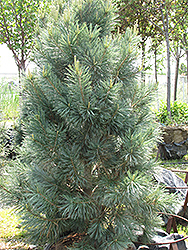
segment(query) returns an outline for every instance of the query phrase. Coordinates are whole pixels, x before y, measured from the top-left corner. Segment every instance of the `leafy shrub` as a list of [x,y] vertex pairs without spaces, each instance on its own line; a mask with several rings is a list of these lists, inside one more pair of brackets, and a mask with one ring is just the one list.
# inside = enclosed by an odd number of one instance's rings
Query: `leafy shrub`
[[159,122],[165,125],[170,125],[174,124],[176,125],[187,124],[188,122],[188,106],[186,103],[178,101],[173,102],[175,103],[171,103],[171,120],[168,115],[167,106],[165,102],[161,102],[161,104],[158,112],[156,112],[156,116]]

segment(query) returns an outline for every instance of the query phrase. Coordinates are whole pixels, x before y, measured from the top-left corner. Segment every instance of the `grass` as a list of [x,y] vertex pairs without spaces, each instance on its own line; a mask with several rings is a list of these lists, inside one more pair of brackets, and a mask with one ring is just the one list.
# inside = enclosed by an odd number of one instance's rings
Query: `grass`
[[0,250],[16,249],[21,250],[27,250],[31,249],[42,250],[43,248],[39,246],[31,245],[29,241],[29,236],[26,230],[23,229],[25,228],[21,226],[21,220],[19,216],[15,211],[13,208],[7,208],[5,209],[0,209]]
[[13,120],[18,117],[19,111],[18,112],[19,106],[19,89],[18,85],[16,85],[14,81],[12,81],[8,82],[7,80],[3,79],[2,79],[0,83],[0,105],[1,119],[4,120]]
[[6,208],[8,209],[0,209],[0,248],[1,250],[14,249],[18,249],[22,250],[29,249],[30,246],[29,245],[27,242],[27,237],[28,239],[27,233],[21,225],[20,223],[21,223],[19,216],[15,213],[14,209],[10,208]]
[[0,209],[0,229],[1,227],[0,236],[2,238],[6,238],[16,236],[24,236],[24,231],[22,227],[20,225],[19,217],[15,214],[14,210],[9,208],[10,209]]

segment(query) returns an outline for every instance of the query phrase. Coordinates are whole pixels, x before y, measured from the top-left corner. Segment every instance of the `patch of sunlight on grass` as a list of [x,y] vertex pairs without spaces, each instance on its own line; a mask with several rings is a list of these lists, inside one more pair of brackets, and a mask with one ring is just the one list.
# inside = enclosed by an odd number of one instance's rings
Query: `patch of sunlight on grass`
[[0,238],[4,238],[17,237],[23,237],[26,233],[26,231],[20,225],[20,220],[18,216],[13,209],[9,208],[10,209],[0,209]]
[[27,231],[20,225],[21,221],[18,214],[15,212],[13,208],[8,208],[10,209],[0,209],[0,250],[7,250],[11,249],[24,250],[33,249],[42,250],[43,248],[39,246],[35,247],[36,246],[29,243]]

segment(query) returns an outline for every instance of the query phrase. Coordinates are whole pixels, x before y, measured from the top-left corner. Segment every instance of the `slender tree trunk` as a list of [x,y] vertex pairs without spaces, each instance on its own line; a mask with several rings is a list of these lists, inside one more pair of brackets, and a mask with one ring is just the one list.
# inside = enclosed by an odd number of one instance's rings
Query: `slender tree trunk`
[[177,99],[177,89],[178,77],[179,67],[180,57],[181,56],[177,55],[176,62],[175,76],[174,89],[174,101],[178,100]]
[[143,37],[142,39],[141,45],[142,49],[142,66],[141,77],[142,81],[144,84],[145,86],[145,41]]
[[[157,67],[157,49],[156,47],[154,53],[155,67],[155,82],[158,87],[158,82]],[[159,110],[159,101],[158,88],[157,89],[157,110]]]
[[186,55],[187,69],[187,104],[188,102],[188,50],[186,50]]
[[[163,4],[162,3],[160,7],[161,13],[161,15],[162,19],[165,38],[167,51],[167,110],[169,117],[170,119],[171,117],[170,98],[171,96],[171,84],[170,67],[170,51],[169,34],[169,26],[168,13]],[[163,9],[165,13],[165,18],[164,16]],[[166,20],[166,24],[165,22]]]
[[25,62],[20,62],[18,63],[16,62],[18,70],[19,84],[19,102],[21,106],[23,98],[22,89],[21,78],[24,73],[25,75],[26,69]]
[[157,50],[156,47],[154,53],[155,67],[155,78],[156,86],[158,84],[158,80],[157,69]]
[[170,48],[169,39],[168,32],[166,32],[166,38],[167,54],[167,109],[170,119],[171,117],[170,101],[171,97],[170,99],[171,91],[171,83],[170,68]]

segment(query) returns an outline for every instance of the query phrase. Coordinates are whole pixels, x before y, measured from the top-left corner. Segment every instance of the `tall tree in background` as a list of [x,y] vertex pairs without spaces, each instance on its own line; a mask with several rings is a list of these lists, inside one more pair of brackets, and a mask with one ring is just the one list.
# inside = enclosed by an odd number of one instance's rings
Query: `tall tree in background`
[[128,28],[136,28],[138,33],[139,34],[141,38],[140,42],[142,54],[141,60],[142,58],[142,64],[141,77],[144,82],[145,82],[146,59],[146,50],[145,52],[146,44],[147,40],[154,35],[156,27],[147,20],[145,15],[145,11],[143,7],[144,4],[145,6],[145,2],[144,0],[140,1],[131,0],[117,0],[119,18],[120,18],[120,28],[121,32],[123,32]]
[[26,63],[33,48],[34,41],[35,35],[35,28],[38,22],[38,18],[41,1],[39,0],[34,1],[26,0],[0,0],[0,13],[1,11],[0,20],[0,44],[6,44],[11,51],[15,60],[18,70],[19,76],[19,80],[22,72],[25,72],[26,68]]
[[174,57],[176,62],[175,69],[174,87],[174,101],[178,100],[177,99],[177,90],[178,82],[179,68],[181,56],[182,58],[184,54],[183,51],[181,44],[181,40],[180,42],[179,37],[178,37],[172,41],[171,46],[171,50],[172,54]]
[[[141,10],[142,16],[145,20],[145,25],[147,22],[156,27],[156,31],[161,33],[166,43],[166,48],[167,68],[167,110],[170,116],[171,112],[170,108],[171,90],[171,75],[170,70],[171,72],[170,61],[170,39],[171,33],[177,31],[177,24],[181,22],[182,23],[186,22],[187,15],[188,9],[186,0],[157,0],[153,1],[133,1],[133,7],[132,5],[133,10],[136,9],[136,14]],[[131,24],[132,16],[133,15],[128,12],[124,12],[128,15],[127,19]],[[123,0],[119,2],[125,2]],[[158,33],[153,33],[156,34]]]
[[[171,116],[171,110],[170,106],[171,94],[171,74],[170,53],[170,37],[172,33],[176,33],[178,29],[178,25],[177,25],[180,21],[182,22],[186,19],[187,9],[186,1],[182,0],[177,0],[173,1],[169,0],[162,1],[160,0],[156,0],[149,8],[150,11],[155,21],[156,22],[150,21],[151,22],[157,26],[161,32],[161,33],[165,38],[166,45],[167,61],[167,111],[169,115],[170,118]],[[155,13],[159,13],[158,15]]]
[[[188,18],[183,22],[180,22],[181,29],[181,33],[179,37],[179,38],[181,41],[182,47],[183,45],[183,50],[185,51],[186,55],[186,69],[187,67],[186,71],[187,70],[186,74],[187,78],[187,103],[188,101]],[[187,12],[187,17],[188,17],[188,13]]]
[[171,197],[164,192],[161,188],[152,182],[151,177],[154,164],[151,159],[151,151],[153,143],[156,139],[150,107],[152,96],[152,90],[138,85],[135,64],[137,57],[137,37],[129,29],[123,34],[113,35],[115,19],[115,8],[111,2],[98,0],[74,1],[64,11],[52,25],[41,30],[35,47],[34,60],[38,67],[36,72],[30,73],[24,82],[24,92],[26,96],[23,107],[26,118],[23,118],[25,136],[20,156],[12,167],[8,167],[6,175],[2,176],[0,197],[9,204],[13,204],[23,212],[23,222],[33,239],[44,243],[57,241],[61,236],[61,243],[69,242],[74,249],[91,250],[115,250],[127,248],[129,244],[138,240],[135,230],[143,233],[143,240],[150,237],[156,227],[160,226],[162,220],[158,213],[160,211],[167,211],[167,207],[173,207]]
[[176,29],[172,29],[171,34],[171,41],[170,48],[173,56],[174,56],[176,63],[175,73],[174,90],[174,102],[177,98],[177,92],[178,76],[180,61],[181,57],[183,57],[185,51],[186,54],[186,45],[185,47],[186,41],[186,31],[188,28],[188,11],[187,6],[185,1],[185,5],[182,4],[180,0],[179,2],[182,5],[175,8],[174,9],[174,18],[170,21],[172,22],[171,27]]
[[158,74],[159,68],[161,71],[161,67],[164,67],[164,57],[161,55],[164,54],[164,49],[162,45],[163,41],[163,37],[158,32],[152,39],[150,47],[149,52],[150,53],[154,54],[154,67],[155,83],[158,84]]

